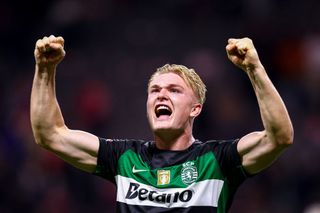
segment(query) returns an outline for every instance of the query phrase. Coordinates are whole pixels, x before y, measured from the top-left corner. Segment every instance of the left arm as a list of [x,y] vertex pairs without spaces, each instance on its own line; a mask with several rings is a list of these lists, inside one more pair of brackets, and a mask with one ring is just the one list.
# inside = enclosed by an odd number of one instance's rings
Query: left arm
[[286,148],[293,143],[293,129],[291,121],[285,106],[279,94],[269,78],[263,66],[260,61],[256,50],[252,42],[249,38],[245,38],[241,39],[229,39],[226,48],[229,59],[237,66],[246,72],[253,86],[257,99],[263,124],[265,130],[261,131],[253,132],[241,138],[237,147],[239,153],[242,158],[242,164],[246,171],[251,174],[254,174],[268,167],[282,152]]

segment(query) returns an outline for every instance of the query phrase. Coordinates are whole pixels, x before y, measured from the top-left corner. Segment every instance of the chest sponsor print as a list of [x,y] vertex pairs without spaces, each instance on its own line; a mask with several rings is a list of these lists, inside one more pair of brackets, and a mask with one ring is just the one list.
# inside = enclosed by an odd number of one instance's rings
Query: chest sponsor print
[[[210,206],[217,207],[218,201],[223,185],[223,180],[206,180],[194,183],[189,185],[185,188],[159,188],[138,182],[134,179],[121,176],[118,175],[116,178],[117,186],[117,201],[131,205],[138,205],[159,207],[166,208],[184,207],[195,206]],[[205,194],[207,196],[202,196]]]

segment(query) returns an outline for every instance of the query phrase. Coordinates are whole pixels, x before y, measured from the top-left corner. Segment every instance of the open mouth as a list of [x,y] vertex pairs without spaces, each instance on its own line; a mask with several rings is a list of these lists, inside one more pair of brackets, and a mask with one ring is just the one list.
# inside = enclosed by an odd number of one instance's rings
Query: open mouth
[[168,106],[164,105],[157,105],[155,109],[155,113],[157,118],[160,118],[162,116],[170,116],[172,113],[172,111]]

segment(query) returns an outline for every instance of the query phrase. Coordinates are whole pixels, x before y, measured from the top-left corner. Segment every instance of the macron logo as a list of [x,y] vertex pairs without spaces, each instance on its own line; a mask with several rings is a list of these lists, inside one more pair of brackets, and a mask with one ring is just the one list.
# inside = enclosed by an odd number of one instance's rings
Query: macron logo
[[132,169],[132,173],[146,172],[150,170],[142,169],[136,169],[135,166],[135,164]]

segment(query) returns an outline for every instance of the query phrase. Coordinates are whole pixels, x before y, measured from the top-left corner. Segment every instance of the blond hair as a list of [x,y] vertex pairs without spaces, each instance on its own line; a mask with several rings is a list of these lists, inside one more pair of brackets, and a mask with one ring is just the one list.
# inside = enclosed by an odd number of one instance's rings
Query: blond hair
[[185,66],[181,65],[171,64],[165,64],[165,65],[157,69],[152,75],[149,80],[148,87],[149,88],[151,82],[155,77],[155,76],[166,73],[174,73],[180,76],[193,91],[197,98],[200,104],[204,104],[206,97],[206,87],[205,85],[199,76],[195,71],[194,69],[190,69]]

